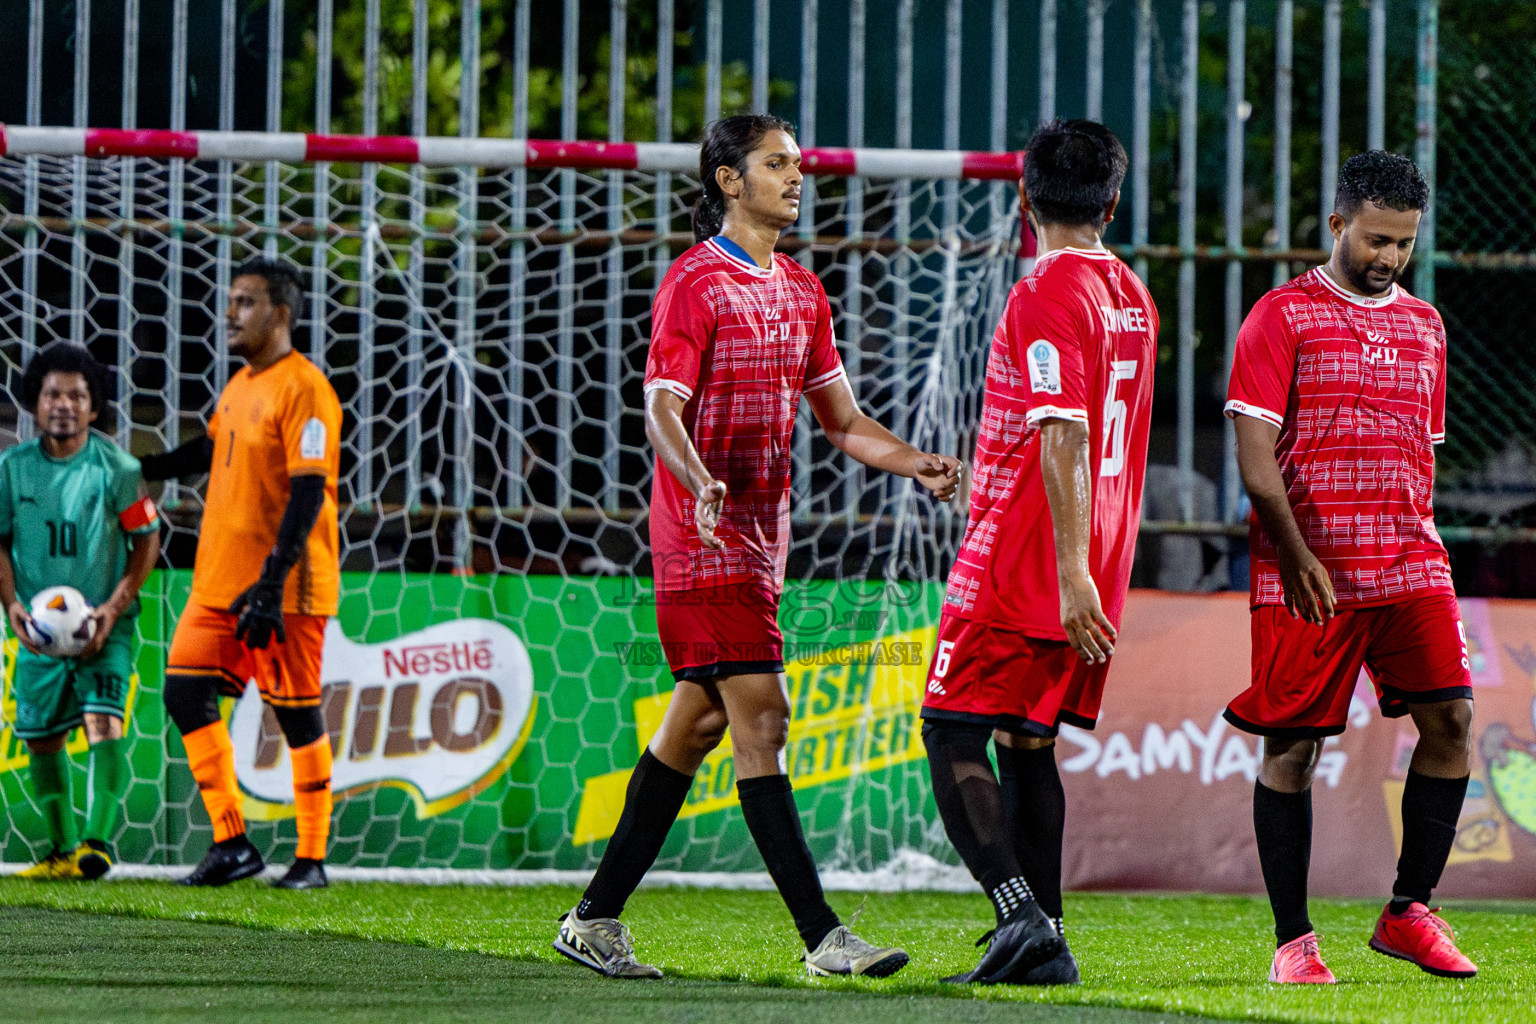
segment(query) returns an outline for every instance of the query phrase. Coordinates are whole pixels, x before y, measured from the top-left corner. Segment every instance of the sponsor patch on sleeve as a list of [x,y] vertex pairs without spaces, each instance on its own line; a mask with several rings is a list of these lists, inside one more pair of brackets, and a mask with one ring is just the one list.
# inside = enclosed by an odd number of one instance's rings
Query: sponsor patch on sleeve
[[157,524],[158,516],[157,509],[151,498],[146,495],[135,502],[119,514],[120,523],[123,529],[128,532],[138,532]]
[[1029,345],[1027,355],[1030,383],[1032,392],[1056,395],[1062,392],[1061,377],[1060,354],[1055,345],[1044,339],[1039,339]]
[[300,458],[310,460],[319,460],[325,457],[327,438],[327,429],[324,423],[318,418],[311,418],[306,423],[301,432],[299,448]]

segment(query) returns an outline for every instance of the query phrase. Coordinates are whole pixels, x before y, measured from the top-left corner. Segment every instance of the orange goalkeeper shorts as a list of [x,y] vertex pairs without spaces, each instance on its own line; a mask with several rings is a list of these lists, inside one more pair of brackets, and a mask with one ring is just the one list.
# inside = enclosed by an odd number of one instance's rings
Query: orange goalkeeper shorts
[[273,705],[283,707],[319,706],[321,698],[321,670],[326,616],[289,614],[283,616],[286,639],[280,643],[275,634],[265,649],[251,650],[235,638],[237,615],[189,601],[176,626],[169,654],[167,673],[219,677],[223,694],[239,697],[254,679],[264,700]]

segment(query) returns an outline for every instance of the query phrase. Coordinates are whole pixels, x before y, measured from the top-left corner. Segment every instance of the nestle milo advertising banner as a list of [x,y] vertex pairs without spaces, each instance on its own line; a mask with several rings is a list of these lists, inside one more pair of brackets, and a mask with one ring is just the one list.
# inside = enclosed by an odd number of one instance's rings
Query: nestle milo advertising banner
[[[616,825],[631,768],[664,714],[673,686],[657,638],[648,581],[602,578],[358,574],[345,579],[343,607],[326,634],[322,711],[333,748],[336,803],[329,860],[340,865],[477,869],[590,868]],[[1072,887],[1261,890],[1249,805],[1260,746],[1219,718],[1224,702],[1245,685],[1249,669],[1247,607],[1241,595],[1191,596],[1136,592],[1129,601],[1100,723],[1094,732],[1065,728],[1057,749],[1070,804],[1065,881]],[[786,756],[811,847],[823,866],[870,870],[919,855],[956,863],[931,802],[918,716],[942,593],[936,585],[812,582],[788,585],[782,610],[792,725]],[[1463,601],[1477,700],[1472,781],[1442,895],[1536,896],[1536,603]],[[1327,743],[1318,774],[1313,889],[1320,894],[1375,895],[1390,882],[1400,826],[1396,808],[1414,738],[1411,723],[1381,720],[1362,680],[1345,734]],[[160,705],[165,652],[190,584],[188,573],[161,572],[146,586],[128,724],[134,777],[117,846],[123,862],[191,865],[212,837],[179,738]],[[288,750],[276,721],[252,689],[226,704],[250,835],[276,862],[292,856],[295,838]],[[762,870],[736,805],[729,737],[702,766],[658,866],[691,870]],[[26,788],[27,750],[11,732],[14,641],[7,640],[0,779],[7,824],[0,857],[22,863],[43,852],[43,827]],[[83,811],[85,744],[78,732],[70,741]]]
[[[595,864],[617,820],[630,768],[663,714],[673,686],[657,637],[649,582],[604,578],[347,574],[340,613],[329,625],[325,642],[322,711],[333,749],[334,814],[329,861],[340,865],[479,869],[588,867]],[[795,775],[821,849],[846,848],[847,821],[876,820],[861,827],[857,863],[873,867],[904,847],[928,847],[925,781],[915,774],[892,774],[921,755],[916,715],[932,628],[903,633],[901,624],[933,622],[940,594],[932,587],[790,585],[781,615],[790,640],[789,677],[797,726]],[[178,736],[161,705],[165,653],[191,584],[188,572],[156,572],[143,592],[139,654],[127,725],[134,778],[117,850],[126,863],[196,863],[212,837]],[[280,727],[252,686],[241,699],[225,701],[249,833],[278,862],[291,855],[295,839],[289,755]],[[761,869],[735,803],[735,780],[728,742],[707,761],[662,864],[685,869]],[[0,794],[9,822],[0,851],[5,861],[26,862],[42,852],[44,829],[26,789],[27,750],[9,729],[15,713],[9,683],[16,645],[7,639],[4,731],[0,733]],[[76,801],[84,801],[85,740],[77,731],[69,743],[79,775]]]

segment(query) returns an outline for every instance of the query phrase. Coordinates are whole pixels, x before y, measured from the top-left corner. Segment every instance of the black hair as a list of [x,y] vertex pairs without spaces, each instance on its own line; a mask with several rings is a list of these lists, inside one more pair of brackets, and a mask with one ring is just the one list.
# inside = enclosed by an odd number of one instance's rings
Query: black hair
[[1429,203],[1429,186],[1415,164],[1407,157],[1382,150],[1369,150],[1352,157],[1343,164],[1338,181],[1334,210],[1346,218],[1353,216],[1367,201],[1377,206],[1403,212],[1414,210],[1427,211]]
[[1068,225],[1099,224],[1118,193],[1128,165],[1126,152],[1116,136],[1102,124],[1084,119],[1061,120],[1057,119],[1038,127],[1027,142],[1023,180],[1025,193],[1039,222]]
[[21,385],[21,405],[27,412],[35,412],[45,378],[50,372],[79,373],[84,379],[88,389],[93,411],[106,412],[108,384],[108,371],[85,347],[68,342],[58,341],[37,353],[25,367]]
[[285,306],[290,310],[289,325],[291,330],[304,315],[304,292],[299,273],[289,262],[257,256],[246,261],[235,268],[231,275],[231,280],[244,276],[257,276],[263,278],[267,285],[270,300],[274,306]]
[[693,208],[692,218],[695,241],[701,242],[719,233],[725,214],[725,197],[716,179],[716,170],[722,166],[730,167],[738,173],[745,173],[747,157],[760,145],[767,133],[777,130],[793,135],[795,127],[786,120],[768,114],[742,114],[719,119],[710,125],[700,150],[700,180],[704,193]]

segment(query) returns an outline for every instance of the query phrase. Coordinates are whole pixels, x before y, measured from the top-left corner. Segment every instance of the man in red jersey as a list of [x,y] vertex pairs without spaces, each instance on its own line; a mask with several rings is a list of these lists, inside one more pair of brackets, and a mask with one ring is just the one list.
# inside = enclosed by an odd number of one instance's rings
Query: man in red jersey
[[916,479],[943,501],[953,495],[961,468],[957,459],[916,451],[859,410],[835,347],[829,302],[815,274],[773,252],[780,233],[799,218],[800,154],[787,121],[743,114],[714,123],[700,153],[704,195],[693,214],[697,244],[676,260],[656,294],[645,386],[647,434],[658,455],[649,519],[660,639],[677,684],[662,723],[631,777],[621,818],[582,902],[562,919],[555,949],[610,977],[660,977],[660,970],[636,960],[629,930],[617,917],[658,854],[704,759],[731,727],[733,759],[743,817],[805,944],[807,969],[813,974],[890,975],[909,961],[901,949],[876,947],[853,935],[826,903],[802,830],[784,761],[789,715],[778,608],[788,550],[792,433],[802,393],[832,444],[866,465]]
[[1445,550],[1432,522],[1433,447],[1445,437],[1446,333],[1437,311],[1398,286],[1430,196],[1427,184],[1409,159],[1373,150],[1344,163],[1329,226],[1336,242],[1329,262],[1266,294],[1249,313],[1239,334],[1226,411],[1235,420],[1240,471],[1252,503],[1252,683],[1224,713],[1233,726],[1266,737],[1253,806],[1259,856],[1275,918],[1278,947],[1269,977],[1272,982],[1332,983],[1307,914],[1307,877],[1311,843],[1311,782],[1324,737],[1343,733],[1352,692],[1363,664],[1387,717],[1411,716],[1419,733],[1402,798],[1402,846],[1392,898],[1377,924],[1370,947],[1441,976],[1471,977],[1477,967],[1456,949],[1449,926],[1426,907],[1450,852],[1468,780],[1472,693],[1467,651]]
[[[1053,745],[1060,722],[1093,728],[1130,579],[1144,482],[1159,316],[1144,285],[1100,240],[1115,208],[1127,162],[1124,149],[1107,127],[1074,119],[1040,126],[1029,141],[1020,198],[1040,246],[1036,267],[1012,290],[989,357],[967,532],[950,574],[922,714],[934,794],[949,837],[994,904],[998,928],[977,969],[950,980],[986,983],[1060,984],[1078,981],[1078,968],[1062,937],[1061,856],[1065,802]],[[988,738],[994,739],[1001,784],[988,759]]]

